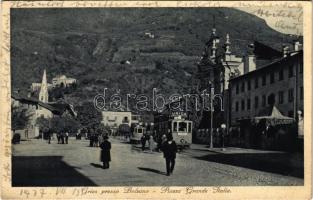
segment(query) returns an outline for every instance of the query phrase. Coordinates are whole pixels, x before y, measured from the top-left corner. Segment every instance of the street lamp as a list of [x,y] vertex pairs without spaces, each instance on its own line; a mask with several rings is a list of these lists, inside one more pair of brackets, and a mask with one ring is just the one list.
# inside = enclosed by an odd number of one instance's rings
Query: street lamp
[[223,123],[222,125],[221,123],[222,135],[222,151],[225,151],[224,144],[224,137],[226,126],[227,125]]

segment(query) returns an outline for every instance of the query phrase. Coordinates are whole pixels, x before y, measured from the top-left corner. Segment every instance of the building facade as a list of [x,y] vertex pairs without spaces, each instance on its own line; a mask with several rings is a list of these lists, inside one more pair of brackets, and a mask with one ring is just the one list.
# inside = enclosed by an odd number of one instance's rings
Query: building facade
[[[224,44],[220,44],[220,38],[217,36],[216,29],[213,27],[210,39],[206,44],[203,53],[199,62],[198,63],[198,70],[197,75],[199,82],[197,85],[197,91],[201,91],[206,90],[209,92],[214,87],[214,94],[217,95],[222,96],[224,102],[214,101],[213,124],[212,122],[213,127],[220,127],[221,123],[226,123],[229,128],[229,124],[228,120],[229,118],[228,113],[223,110],[228,109],[229,101],[229,79],[234,76],[238,76],[244,74],[245,67],[244,67],[246,60],[252,62],[254,58],[250,57],[245,58],[237,56],[231,52],[231,38],[229,34],[226,34],[226,36]],[[210,113],[204,110],[202,119],[200,123],[199,128],[210,128],[210,125],[206,122],[211,121]]]
[[[64,75],[59,75],[61,76],[57,76],[52,79],[52,83],[48,83],[46,77],[46,86],[48,90],[51,90],[52,88],[59,87],[68,87],[72,85],[73,84],[77,83],[77,80],[73,78],[69,78]],[[31,87],[31,91],[33,92],[42,90],[41,89],[42,83],[32,83]],[[46,72],[46,70],[44,70],[44,75]]]
[[128,124],[130,128],[132,121],[132,116],[131,112],[123,111],[103,111],[102,114],[102,123],[106,126],[108,126],[112,128],[117,128],[122,124]]
[[77,80],[73,78],[69,78],[64,75],[59,75],[61,76],[54,77],[52,80],[52,86],[55,87],[61,86],[64,87],[68,87],[73,84],[77,82]]
[[284,56],[260,68],[251,70],[244,74],[230,79],[229,81],[230,89],[230,98],[231,106],[229,111],[230,115],[231,127],[238,126],[239,120],[246,119],[250,119],[257,116],[260,116],[265,109],[276,106],[282,114],[296,119],[299,111],[303,112],[303,51],[296,48],[294,52],[290,53],[285,52]]

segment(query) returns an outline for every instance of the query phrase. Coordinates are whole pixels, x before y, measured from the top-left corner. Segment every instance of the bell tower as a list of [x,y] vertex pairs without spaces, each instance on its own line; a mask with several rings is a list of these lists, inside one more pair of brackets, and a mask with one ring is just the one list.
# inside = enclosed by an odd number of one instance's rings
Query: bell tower
[[48,88],[46,74],[46,70],[44,70],[43,77],[42,76],[42,80],[39,96],[39,100],[45,103],[49,102],[48,101]]

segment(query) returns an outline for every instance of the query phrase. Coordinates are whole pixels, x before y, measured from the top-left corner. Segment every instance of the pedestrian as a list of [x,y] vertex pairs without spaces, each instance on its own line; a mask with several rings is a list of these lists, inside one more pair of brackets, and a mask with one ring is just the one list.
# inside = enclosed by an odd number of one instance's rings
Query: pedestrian
[[105,135],[103,134],[99,134],[98,139],[99,146],[102,142],[103,143]]
[[65,136],[65,143],[68,144],[68,141],[69,135],[68,131],[66,131]]
[[94,143],[94,134],[92,133],[89,135],[90,145],[88,146],[93,147]]
[[146,150],[145,149],[146,139],[144,135],[141,137],[142,151]]
[[95,134],[94,137],[94,147],[98,147],[99,146],[98,142],[99,142],[98,138],[98,134]]
[[51,131],[49,129],[48,134],[48,144],[51,144]]
[[60,144],[60,132],[57,132],[57,136],[58,144]]
[[108,169],[109,167],[109,163],[111,160],[110,149],[111,151],[111,144],[108,140],[108,136],[104,136],[103,138],[103,142],[100,144],[101,152],[101,157],[100,159],[102,163],[103,161],[103,167],[104,169]]
[[65,135],[63,130],[61,133],[61,139],[63,145],[64,143],[64,137]]
[[148,141],[149,143],[149,148],[150,152],[152,152],[154,148],[154,140],[152,135],[150,135],[150,137]]
[[161,144],[163,145],[167,140],[167,138],[165,134],[163,134],[161,140],[162,138]]
[[162,151],[162,147],[165,142],[167,141],[167,138],[165,134],[163,134],[160,138],[159,136],[158,147],[158,152]]
[[175,141],[174,141],[172,136],[170,133],[167,137],[167,141],[163,144],[162,149],[164,157],[166,161],[166,170],[167,174],[166,175],[168,176],[173,173],[174,168],[175,166],[175,162],[177,150],[177,146]]

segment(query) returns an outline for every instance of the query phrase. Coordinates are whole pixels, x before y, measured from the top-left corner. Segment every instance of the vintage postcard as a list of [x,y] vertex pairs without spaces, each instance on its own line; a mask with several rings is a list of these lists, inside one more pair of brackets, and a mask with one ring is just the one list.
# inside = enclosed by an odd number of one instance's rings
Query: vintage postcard
[[1,5],[1,61],[0,76],[1,98],[0,110],[1,158],[1,199],[312,199],[312,34],[312,3],[308,1],[135,1],[3,1]]

